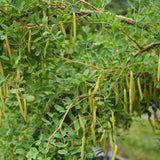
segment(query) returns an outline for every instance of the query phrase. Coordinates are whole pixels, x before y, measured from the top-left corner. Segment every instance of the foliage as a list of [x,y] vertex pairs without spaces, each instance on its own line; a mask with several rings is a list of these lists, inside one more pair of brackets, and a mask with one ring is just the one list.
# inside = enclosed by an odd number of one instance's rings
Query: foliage
[[[119,16],[114,13],[100,12],[101,6],[105,1],[98,0],[88,3],[82,0],[77,1],[73,0],[64,1],[22,0],[15,1],[11,0],[2,0],[0,12],[0,49],[1,53],[0,60],[0,96],[1,100],[0,107],[0,155],[1,159],[71,159],[80,159],[88,159],[93,157],[91,146],[95,145],[100,146],[105,150],[105,142],[109,136],[110,144],[112,144],[115,127],[129,128],[133,116],[140,116],[146,112],[150,115],[148,108],[150,102],[155,103],[154,113],[160,104],[159,98],[160,60],[158,64],[160,38],[159,27],[159,11],[160,7],[158,0],[153,1],[143,0],[142,5],[139,2],[137,13],[134,13],[134,20]],[[157,126],[153,126],[150,118],[149,121],[155,131],[159,123],[155,113],[155,118],[157,121]],[[140,85],[136,83],[138,76],[140,79]],[[130,11],[127,17],[133,17]],[[133,73],[133,77],[129,75]]]

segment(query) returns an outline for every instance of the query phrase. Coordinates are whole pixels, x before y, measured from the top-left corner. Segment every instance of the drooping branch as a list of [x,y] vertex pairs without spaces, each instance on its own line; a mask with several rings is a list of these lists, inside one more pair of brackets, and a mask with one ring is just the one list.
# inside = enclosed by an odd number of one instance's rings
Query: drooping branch
[[93,94],[83,95],[79,96],[73,99],[73,100],[66,111],[62,119],[60,124],[56,130],[54,132],[48,139],[48,142],[46,147],[48,147],[52,138],[57,132],[58,131],[60,130],[65,119],[69,111],[74,103],[77,99],[82,98],[89,97],[95,95],[95,93],[91,93]]
[[[160,45],[160,43],[152,43],[150,44],[145,46],[141,49],[133,53],[132,53],[134,57],[138,56],[139,54],[144,52],[147,51],[151,50],[153,48],[158,45]],[[130,61],[130,57],[127,58],[127,63],[131,62]]]

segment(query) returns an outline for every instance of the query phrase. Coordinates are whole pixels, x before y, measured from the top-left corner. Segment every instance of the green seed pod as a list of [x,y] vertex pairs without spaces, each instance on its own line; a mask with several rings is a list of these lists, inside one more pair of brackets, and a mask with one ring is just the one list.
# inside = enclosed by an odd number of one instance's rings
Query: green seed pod
[[2,113],[6,112],[5,111],[6,106],[5,105],[4,98],[2,92],[2,88],[0,86],[0,97],[2,105]]
[[[113,148],[113,141],[112,136],[112,132],[110,132],[108,133],[109,139],[110,147]],[[108,124],[108,128],[111,128],[111,125],[109,121]]]
[[152,97],[152,82],[150,82],[149,85],[149,98],[151,101]]
[[126,74],[126,85],[129,91],[130,86],[128,76]]
[[85,159],[84,158],[85,146],[85,135],[83,135],[82,139],[81,152],[81,160]]
[[20,112],[21,110],[21,115],[24,117],[23,107],[22,106],[20,98],[18,92],[17,93],[17,99],[19,104]]
[[93,144],[96,145],[96,138],[95,133],[94,124],[92,122],[91,128],[92,134]]
[[113,129],[113,133],[115,133],[115,122],[114,113],[115,112],[111,111],[112,115],[112,123]]
[[5,37],[6,36],[5,42],[6,40],[6,45],[9,57],[11,58],[11,51],[8,39],[8,35],[6,33]]
[[65,29],[62,21],[59,22],[61,30],[65,37],[67,37]]
[[24,120],[27,121],[27,109],[26,100],[27,99],[23,98],[24,106]]
[[76,41],[76,15],[74,9],[73,11],[73,32],[74,38]]
[[118,147],[116,143],[115,146],[113,153],[112,158],[111,160],[115,160],[115,158],[117,153]]
[[115,88],[114,93],[115,91],[115,105],[117,105],[119,100],[119,96],[118,85],[116,85]]
[[129,110],[132,114],[133,108],[133,103],[132,96],[133,98],[132,94],[132,90],[130,89],[129,89]]
[[137,82],[139,93],[141,102],[143,99],[143,95],[140,82],[140,78],[138,76],[137,81]]
[[130,72],[130,88],[132,92],[132,102],[134,102],[135,94],[135,85],[133,76],[133,72],[131,70]]
[[124,90],[124,108],[127,112],[128,111],[127,102],[127,93],[125,87]]
[[45,46],[44,51],[44,59],[46,56],[47,51],[46,53],[46,51],[50,41],[48,40],[50,39],[48,39]]
[[28,42],[28,53],[30,53],[31,49],[31,29],[29,29]]
[[157,79],[159,82],[160,78],[160,55],[159,57],[158,66]]

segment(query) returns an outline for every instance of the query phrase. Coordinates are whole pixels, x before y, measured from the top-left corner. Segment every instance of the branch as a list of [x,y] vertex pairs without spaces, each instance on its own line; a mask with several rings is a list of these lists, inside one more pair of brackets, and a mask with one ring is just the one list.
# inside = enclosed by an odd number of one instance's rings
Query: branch
[[1,12],[7,15],[9,14],[1,9],[0,10]]
[[[155,44],[157,43],[152,43],[150,44],[145,46],[141,49],[134,53],[132,53],[134,57],[139,56],[137,55],[146,51],[148,51],[158,45],[160,45],[160,43]],[[131,62],[130,61],[130,57],[127,58],[127,63]]]
[[83,3],[84,3],[96,10],[96,11],[101,12],[101,11],[94,6],[84,0],[78,0],[81,1]]
[[76,99],[77,101],[78,98],[82,98],[89,97],[95,95],[95,93],[91,93],[93,94],[86,95],[82,95],[75,98],[74,98],[72,102],[69,106],[65,113],[59,126],[49,138],[48,137],[48,142],[46,147],[48,147],[52,138],[57,132],[57,131],[61,129],[63,123],[68,113],[72,106]]
[[137,45],[139,49],[140,49],[144,48],[142,47],[131,37],[121,28],[118,29],[120,30],[130,39]]
[[64,59],[68,61],[68,62],[81,64],[84,65],[97,69],[103,71],[111,72],[111,70],[100,68],[91,64],[88,64],[81,62],[76,61],[66,58],[56,55],[56,57]]

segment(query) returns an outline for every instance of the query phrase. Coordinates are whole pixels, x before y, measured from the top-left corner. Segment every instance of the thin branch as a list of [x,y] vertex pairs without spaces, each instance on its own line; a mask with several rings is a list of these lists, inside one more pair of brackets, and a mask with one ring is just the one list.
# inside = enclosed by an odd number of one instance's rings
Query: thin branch
[[67,115],[73,104],[78,98],[82,98],[89,97],[95,95],[95,93],[91,93],[93,94],[83,95],[79,96],[73,99],[73,100],[66,111],[63,117],[59,126],[54,132],[48,139],[48,142],[46,147],[48,147],[52,138],[57,132],[58,131],[60,130],[65,119]]
[[131,37],[121,28],[118,29],[121,31],[131,40],[137,45],[139,49],[140,49],[144,48],[140,46],[136,41],[137,40],[135,40]]
[[81,2],[86,4],[94,9],[99,12],[102,12],[94,6],[84,0],[78,0]]
[[7,15],[9,14],[1,9],[0,10],[1,12]]
[[[138,56],[139,54],[144,52],[147,51],[148,51],[155,47],[155,46],[160,45],[160,43],[155,44],[157,43],[152,43],[150,44],[145,46],[141,49],[136,52],[132,53],[134,57]],[[130,61],[130,57],[127,58],[127,63],[131,62]]]
[[42,2],[54,7],[56,7],[62,10],[66,9],[65,8],[65,7],[55,4],[49,3],[43,0],[39,0]]
[[81,62],[76,61],[66,58],[56,55],[56,57],[64,59],[71,63],[76,63],[88,66],[99,70],[104,71],[111,72],[111,70],[107,69],[100,68],[91,64],[88,64]]

